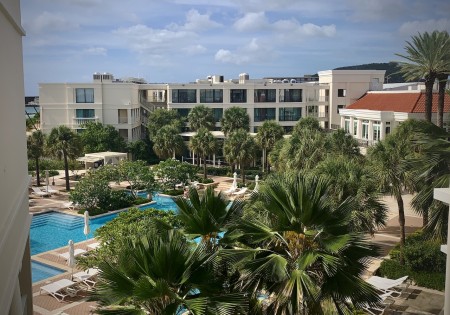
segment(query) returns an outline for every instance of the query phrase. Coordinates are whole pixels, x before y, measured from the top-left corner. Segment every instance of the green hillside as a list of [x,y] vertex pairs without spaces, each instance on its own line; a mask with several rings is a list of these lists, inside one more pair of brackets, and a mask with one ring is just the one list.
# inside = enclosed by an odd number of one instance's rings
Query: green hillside
[[385,78],[386,78],[385,83],[401,83],[405,82],[401,74],[397,73],[401,70],[397,62],[391,62],[387,63],[375,63],[365,64],[352,66],[340,67],[333,70],[386,70]]

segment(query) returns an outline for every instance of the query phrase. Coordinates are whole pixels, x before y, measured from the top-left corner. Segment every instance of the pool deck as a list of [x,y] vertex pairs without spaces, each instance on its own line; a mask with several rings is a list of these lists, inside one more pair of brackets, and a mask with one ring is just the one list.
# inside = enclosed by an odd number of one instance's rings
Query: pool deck
[[[58,254],[67,251],[67,246],[32,256],[32,260],[38,261],[67,271],[65,273],[40,281],[33,284],[33,295],[34,315],[51,315],[62,314],[73,315],[92,314],[97,306],[96,302],[87,302],[89,291],[80,292],[76,297],[67,297],[63,302],[59,302],[48,294],[39,294],[40,287],[51,282],[64,278],[71,279],[71,271],[64,260],[58,258]],[[395,299],[395,303],[383,314],[411,314],[436,315],[443,314],[444,298],[445,293],[415,286],[408,287],[408,299]],[[380,230],[370,240],[381,248],[380,257],[376,257],[364,277],[368,277],[376,271],[383,258],[399,240],[399,234],[397,207],[395,200],[387,195],[383,200],[389,209],[389,219],[385,228]],[[63,204],[68,201],[68,195],[65,191],[59,194],[44,198],[36,197],[30,194],[30,213],[38,213],[50,210],[56,210],[74,215],[77,212],[64,208]],[[404,195],[405,202],[406,232],[410,234],[422,226],[422,219],[415,214],[408,205],[412,195]],[[229,189],[233,179],[228,177],[212,177],[219,183],[217,191]],[[87,245],[96,242],[95,238],[75,244],[75,248],[88,250]],[[55,176],[55,185],[51,185],[56,189],[65,190],[64,180]],[[124,187],[125,183],[121,183],[120,187]],[[74,273],[80,270],[74,269]],[[72,188],[74,183],[70,183]]]

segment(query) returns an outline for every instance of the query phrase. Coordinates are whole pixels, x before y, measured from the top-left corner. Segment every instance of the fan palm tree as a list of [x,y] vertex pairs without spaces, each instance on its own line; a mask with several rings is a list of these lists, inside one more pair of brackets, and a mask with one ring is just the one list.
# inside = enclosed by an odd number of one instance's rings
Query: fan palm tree
[[206,128],[208,130],[213,130],[215,125],[215,120],[212,109],[203,105],[197,105],[189,112],[188,116],[188,120],[191,130],[196,131],[202,128]]
[[39,163],[40,159],[44,154],[45,137],[41,130],[35,130],[27,139],[27,148],[28,158],[33,159],[34,159],[36,168],[36,174],[37,186],[40,186],[40,170]]
[[196,152],[200,156],[203,161],[203,165],[204,177],[206,180],[207,176],[207,170],[206,157],[212,154],[215,154],[218,145],[217,141],[211,133],[205,128],[202,128],[198,130],[197,134],[190,139],[190,147],[192,151]]
[[258,128],[258,132],[256,138],[257,142],[263,150],[263,160],[262,171],[264,172],[265,168],[269,173],[269,164],[267,160],[267,157],[270,149],[272,149],[278,140],[282,139],[284,132],[283,127],[275,121],[265,121],[262,126]]
[[236,216],[240,215],[242,210],[242,203],[239,201],[233,201],[230,205],[228,200],[220,193],[216,196],[213,187],[209,186],[201,198],[196,189],[192,187],[189,191],[189,200],[181,197],[174,200],[178,207],[178,214],[177,218],[181,221],[184,228],[185,233],[193,237],[201,237],[201,241],[208,244],[210,248],[216,248],[218,244],[219,233],[225,232],[228,226]]
[[81,142],[79,136],[67,127],[63,125],[52,129],[47,139],[47,148],[51,154],[59,158],[63,158],[64,162],[65,175],[66,189],[68,192],[70,189],[69,176],[69,165],[68,163],[69,159],[74,159],[80,155],[83,150]]
[[425,119],[431,123],[433,87],[436,78],[439,73],[448,71],[450,63],[450,58],[448,58],[448,32],[433,31],[431,34],[427,32],[413,36],[411,42],[407,41],[405,48],[406,54],[395,54],[409,61],[405,62],[400,62],[401,70],[406,81],[415,80],[423,77],[425,80],[426,93],[425,108]]
[[235,314],[239,311],[244,312],[248,309],[248,300],[242,293],[225,293],[223,286],[223,281],[222,277],[217,277],[209,261],[212,252],[204,242],[195,245],[188,241],[181,232],[174,230],[167,231],[150,228],[148,234],[136,241],[128,240],[128,245],[123,247],[116,260],[112,261],[106,260],[99,264],[99,279],[92,297],[99,302],[99,307],[96,311],[100,314],[180,314],[184,312],[191,314]]
[[357,309],[366,303],[371,304],[379,301],[376,290],[359,277],[369,264],[369,257],[377,252],[363,234],[349,231],[348,224],[350,220],[351,204],[346,201],[335,207],[331,206],[327,189],[328,182],[314,177],[306,178],[293,173],[269,177],[261,187],[257,197],[261,202],[255,203],[254,215],[236,222],[225,235],[224,240],[234,242],[233,248],[220,250],[219,255],[225,260],[233,262],[241,272],[237,284],[256,295],[264,289],[269,297],[266,301],[268,314],[323,314],[326,307],[331,307],[330,313],[337,314],[348,313],[352,303]]
[[172,157],[175,158],[176,153],[181,153],[185,146],[182,137],[179,135],[178,130],[175,126],[171,125],[166,125],[159,130],[153,138],[153,150],[160,158],[164,159]]
[[240,129],[244,129],[245,131],[249,131],[250,119],[246,109],[238,106],[234,106],[225,110],[223,114],[221,121],[222,130],[226,136],[232,132]]
[[247,131],[243,129],[238,129],[230,134],[225,140],[223,149],[225,158],[234,165],[239,165],[241,170],[241,177],[244,184],[245,182],[245,168],[250,162],[254,160],[256,149],[256,144],[253,138],[249,135]]

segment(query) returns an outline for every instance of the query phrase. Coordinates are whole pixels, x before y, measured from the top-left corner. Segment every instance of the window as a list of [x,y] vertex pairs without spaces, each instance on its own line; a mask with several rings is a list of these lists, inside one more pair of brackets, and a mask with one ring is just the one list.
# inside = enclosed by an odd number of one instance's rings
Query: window
[[280,92],[280,102],[302,102],[302,89],[281,89]]
[[223,103],[223,90],[221,89],[203,89],[201,90],[200,91],[200,102],[203,103]]
[[358,120],[355,119],[353,123],[353,135],[356,136],[357,136],[358,130]]
[[375,141],[379,141],[381,136],[381,126],[380,121],[374,121],[373,124],[373,140]]
[[283,127],[285,134],[291,134],[293,130],[293,126],[283,126]]
[[367,120],[363,120],[362,123],[362,139],[368,140],[369,136],[369,121]]
[[119,135],[127,141],[128,141],[128,129],[119,129],[118,132],[119,130]]
[[338,89],[338,97],[345,97],[346,95],[346,89]]
[[345,117],[344,125],[344,129],[346,133],[350,133],[350,119],[349,117]]
[[216,122],[220,122],[221,119],[223,115],[223,109],[221,108],[213,108],[213,113],[215,121]]
[[180,109],[176,109],[180,117],[187,117],[189,115],[190,109],[184,108],[178,108]]
[[337,108],[337,112],[339,115],[340,109],[345,108],[345,105],[338,105]]
[[308,116],[317,117],[318,117],[318,106],[307,106]]
[[279,121],[296,121],[300,119],[301,117],[301,108],[279,108]]
[[118,122],[119,124],[128,123],[128,116],[127,109],[118,109]]
[[276,115],[275,108],[255,108],[254,111],[254,120],[255,122],[259,122],[267,120],[274,120]]
[[276,89],[256,89],[254,92],[254,101],[257,102],[276,102]]
[[172,90],[172,103],[195,103],[197,102],[196,97],[196,90],[194,89],[176,89]]
[[230,90],[230,102],[233,103],[246,103],[247,101],[247,90],[243,89],[234,89]]
[[76,109],[76,118],[95,118],[95,110],[93,109]]
[[94,89],[92,88],[77,88],[75,89],[76,93],[76,103],[94,103]]

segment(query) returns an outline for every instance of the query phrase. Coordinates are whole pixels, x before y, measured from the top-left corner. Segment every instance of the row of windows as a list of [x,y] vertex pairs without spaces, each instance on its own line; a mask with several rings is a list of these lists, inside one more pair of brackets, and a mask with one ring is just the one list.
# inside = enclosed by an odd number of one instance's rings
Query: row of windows
[[[172,92],[172,103],[197,103],[197,89],[174,89]],[[223,103],[223,89],[200,89],[200,103]],[[277,89],[256,89],[254,92],[254,103],[265,102],[276,102],[277,96]],[[280,89],[279,92],[279,102],[302,102],[302,89]],[[247,89],[230,89],[230,103],[247,103]]]

